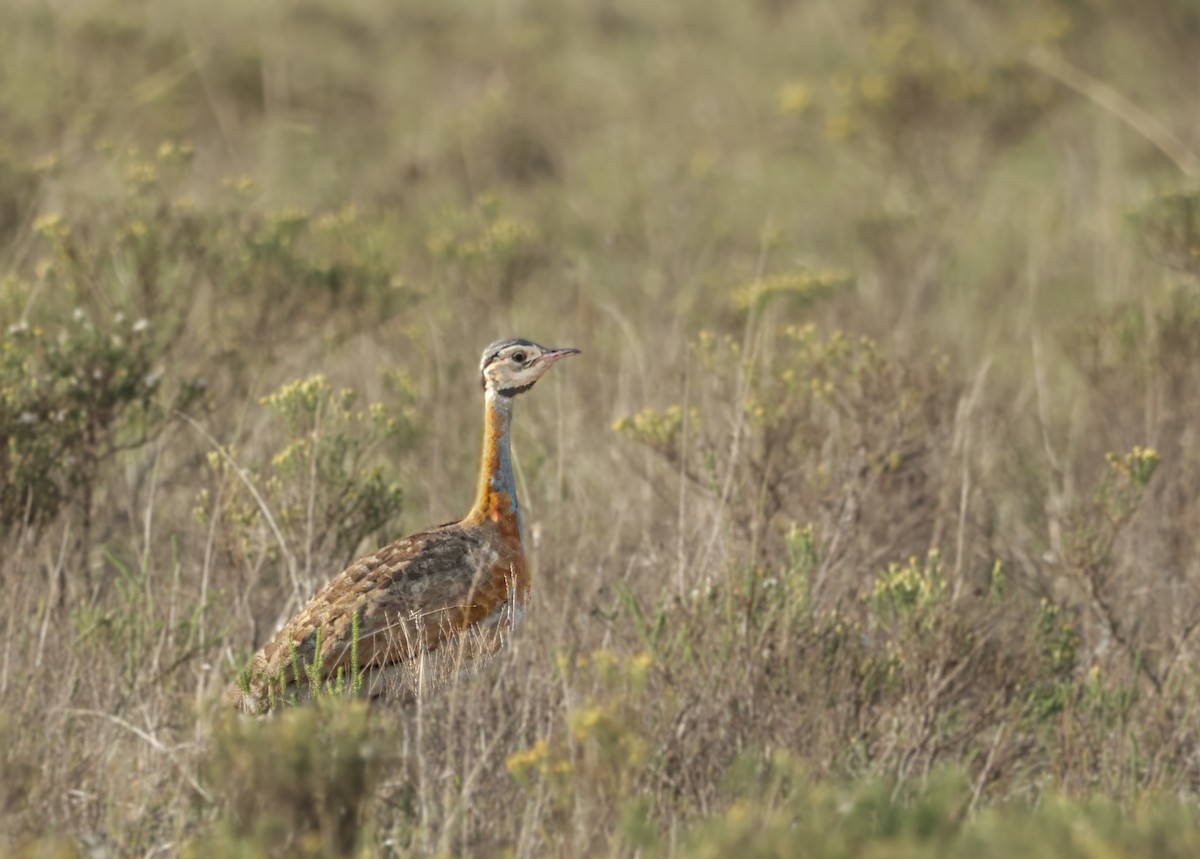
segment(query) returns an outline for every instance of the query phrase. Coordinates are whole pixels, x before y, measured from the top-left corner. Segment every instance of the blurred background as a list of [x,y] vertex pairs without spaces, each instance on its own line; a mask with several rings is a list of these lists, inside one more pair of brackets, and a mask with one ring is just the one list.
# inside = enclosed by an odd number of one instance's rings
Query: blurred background
[[[1023,830],[1052,855],[1093,855],[1066,836],[1113,818],[1087,798],[1129,807],[1147,796],[1194,797],[1200,774],[1195,722],[1200,379],[1200,7],[1194,0],[1005,2],[500,0],[496,2],[12,0],[0,6],[0,552],[1,848],[18,855],[722,855],[739,848],[786,856],[798,825],[815,851],[835,851],[848,832],[882,850],[975,842],[972,855],[1011,855]],[[326,579],[381,542],[464,514],[473,499],[480,417],[477,360],[487,342],[512,335],[584,350],[518,403],[514,444],[537,596],[522,633],[491,665],[412,711],[369,712],[336,700],[262,724],[227,721],[216,700],[253,652]],[[1129,855],[1195,855],[1195,813],[1169,804],[1122,835]],[[1013,828],[984,810],[1036,805],[1053,795],[1058,811]]]

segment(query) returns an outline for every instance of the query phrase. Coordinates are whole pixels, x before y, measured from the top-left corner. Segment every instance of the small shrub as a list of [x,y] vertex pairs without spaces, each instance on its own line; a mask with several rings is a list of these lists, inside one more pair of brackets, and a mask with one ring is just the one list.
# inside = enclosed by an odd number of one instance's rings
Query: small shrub
[[[286,385],[262,400],[281,426],[282,445],[261,466],[242,472],[233,452],[210,452],[209,465],[217,486],[200,491],[195,509],[203,522],[215,514],[226,531],[226,545],[244,560],[267,556],[282,562],[304,593],[352,559],[364,540],[389,525],[401,511],[404,497],[399,485],[388,479],[378,461],[385,452],[396,457],[415,445],[419,428],[413,390],[402,374],[395,372],[388,378],[399,406],[393,410],[379,402],[360,407],[353,389],[336,390],[320,375]],[[250,491],[245,481],[259,488],[259,498]]]
[[470,208],[450,210],[443,214],[439,226],[427,236],[425,244],[432,266],[433,278],[439,282],[455,284],[462,290],[484,297],[497,297],[502,305],[511,304],[517,288],[544,262],[545,252],[541,235],[535,224],[502,212],[499,198],[484,195]]
[[[81,309],[71,318],[51,325],[16,323],[0,335],[0,526],[0,534],[26,524],[39,525],[53,518],[66,503],[81,503],[87,517],[101,463],[118,451],[141,445],[160,429],[168,414],[159,397],[161,373],[155,369],[156,347],[147,320],[132,320],[120,315],[95,322]],[[180,396],[188,401],[194,391]]]
[[[779,98],[779,111],[792,122],[816,112],[825,138],[838,145],[851,139],[886,148],[894,160],[925,179],[954,175],[955,169],[978,169],[978,163],[953,163],[961,157],[963,128],[972,128],[985,145],[975,158],[986,157],[1025,138],[1062,98],[1056,84],[1024,61],[1031,47],[1061,42],[1071,31],[1071,18],[1058,6],[1027,15],[1022,25],[1005,31],[1004,38],[974,39],[968,27],[946,26],[957,17],[934,14],[922,4],[873,4],[864,44],[867,50],[830,74],[825,85],[801,89],[794,83],[785,86]],[[928,157],[933,150],[941,154],[936,160]]]
[[371,834],[369,807],[380,773],[380,746],[371,726],[366,704],[329,699],[309,707],[288,709],[267,720],[232,718],[219,726],[210,755],[203,765],[202,780],[215,799],[220,818],[212,831],[190,844],[184,851],[184,856],[350,856]]
[[733,295],[733,303],[739,310],[759,312],[775,302],[786,304],[795,309],[802,309],[852,285],[854,280],[848,272],[836,270],[804,271],[774,275],[759,279],[735,291]]
[[[935,484],[941,462],[934,454],[953,417],[946,404],[953,386],[934,365],[912,366],[881,354],[877,342],[837,331],[824,336],[814,324],[777,326],[767,323],[760,336],[767,344],[750,359],[735,339],[703,331],[692,344],[691,361],[697,372],[686,423],[681,405],[647,409],[614,423],[616,432],[655,451],[683,473],[700,492],[721,500],[738,534],[756,548],[755,565],[772,566],[783,553],[787,530],[796,522],[811,522],[819,542],[838,527],[848,503],[861,511],[877,511],[881,516],[855,520],[863,540],[891,529],[895,520],[884,511],[897,506],[913,517],[936,497]],[[813,593],[821,597],[831,575],[828,567],[812,583]],[[929,547],[910,537],[912,551],[923,552]]]
[[1169,190],[1157,194],[1130,212],[1129,219],[1146,253],[1170,269],[1193,278],[1200,278],[1200,190]]

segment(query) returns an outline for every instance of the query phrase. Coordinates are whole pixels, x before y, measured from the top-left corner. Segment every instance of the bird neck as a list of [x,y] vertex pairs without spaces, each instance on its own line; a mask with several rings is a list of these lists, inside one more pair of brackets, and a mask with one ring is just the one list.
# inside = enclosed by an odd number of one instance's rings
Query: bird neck
[[512,418],[513,401],[512,397],[501,395],[489,388],[485,395],[485,410],[480,479],[476,502],[467,519],[478,522],[515,518],[520,529],[520,517],[512,460],[510,434]]

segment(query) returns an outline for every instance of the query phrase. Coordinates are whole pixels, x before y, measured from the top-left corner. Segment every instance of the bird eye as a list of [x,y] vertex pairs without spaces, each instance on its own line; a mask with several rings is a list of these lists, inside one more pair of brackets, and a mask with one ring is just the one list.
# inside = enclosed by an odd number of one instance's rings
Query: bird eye
[[513,360],[517,363],[524,363],[527,357],[524,352],[517,352],[512,355]]

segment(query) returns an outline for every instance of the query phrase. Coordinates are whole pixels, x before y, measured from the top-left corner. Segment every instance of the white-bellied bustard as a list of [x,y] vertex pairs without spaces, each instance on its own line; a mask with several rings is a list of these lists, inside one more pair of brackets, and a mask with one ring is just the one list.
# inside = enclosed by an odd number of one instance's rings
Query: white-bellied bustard
[[280,702],[309,696],[313,677],[320,683],[349,676],[355,656],[367,695],[385,694],[396,681],[393,673],[414,660],[447,649],[467,633],[477,634],[476,649],[493,650],[502,643],[505,632],[520,619],[529,589],[511,454],[510,435],[514,397],[530,389],[554,362],[579,350],[546,348],[521,338],[495,341],[484,351],[480,368],[485,404],[481,474],[476,502],[464,519],[408,536],[361,558],[332,579],[255,656],[249,673],[229,693],[238,709],[261,714]]

